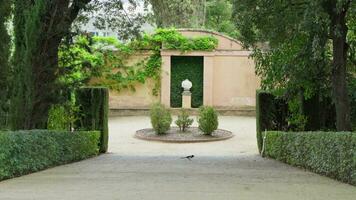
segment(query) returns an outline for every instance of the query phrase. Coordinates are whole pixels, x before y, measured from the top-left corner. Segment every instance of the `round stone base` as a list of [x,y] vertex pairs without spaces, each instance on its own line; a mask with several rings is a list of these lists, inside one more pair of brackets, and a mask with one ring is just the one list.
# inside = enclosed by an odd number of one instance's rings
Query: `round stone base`
[[168,142],[177,143],[182,143],[203,142],[207,142],[225,140],[232,138],[234,135],[230,131],[219,129],[215,131],[214,131],[212,135],[204,135],[202,131],[201,131],[196,127],[192,127],[187,129],[186,132],[181,132],[178,127],[172,127],[166,134],[162,134],[158,135],[155,132],[152,128],[143,129],[136,131],[135,137],[139,139],[154,141]]

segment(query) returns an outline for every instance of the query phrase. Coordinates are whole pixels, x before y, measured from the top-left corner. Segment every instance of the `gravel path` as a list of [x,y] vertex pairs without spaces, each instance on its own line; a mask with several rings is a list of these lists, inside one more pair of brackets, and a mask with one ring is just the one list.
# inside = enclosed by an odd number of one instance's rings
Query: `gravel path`
[[[253,200],[257,199],[270,200],[332,200],[336,199],[345,200],[354,200],[356,195],[356,187],[345,184],[268,159],[264,159],[257,155],[254,135],[255,119],[246,117],[221,117],[221,128],[230,130],[236,135],[232,139],[218,142],[185,144],[172,144],[144,141],[133,138],[134,130],[148,127],[149,121],[147,117],[124,117],[110,119],[110,153],[92,159],[47,170],[37,173],[6,181],[0,183],[0,200],[11,200],[149,200],[231,200]],[[179,157],[191,154],[197,155],[192,161]]]

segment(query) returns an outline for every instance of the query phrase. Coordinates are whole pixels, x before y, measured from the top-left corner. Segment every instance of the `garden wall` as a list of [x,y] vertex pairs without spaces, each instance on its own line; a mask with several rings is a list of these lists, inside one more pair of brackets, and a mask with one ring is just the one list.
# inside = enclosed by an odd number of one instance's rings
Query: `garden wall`
[[228,109],[234,109],[244,107],[255,107],[255,90],[258,89],[260,84],[258,79],[255,74],[254,61],[248,58],[248,56],[231,56],[222,54],[214,57],[214,63],[213,78],[213,101],[212,103],[214,107]]
[[213,59],[212,84],[212,100],[211,105],[217,108],[224,109],[239,109],[245,107],[255,107],[255,93],[256,89],[260,88],[260,80],[255,74],[255,65],[253,60],[249,58],[250,52],[242,47],[241,43],[232,38],[216,32],[202,30],[186,29],[181,29],[180,31],[183,35],[188,37],[205,36],[213,36],[217,38],[219,42],[217,49],[216,47],[215,55],[209,58]]
[[[171,105],[171,94],[170,90],[171,82],[170,78],[171,74],[171,56],[200,56],[204,57],[204,87],[203,96],[204,105],[210,105],[219,109],[234,110],[247,107],[254,109],[255,105],[255,91],[259,88],[260,82],[254,71],[254,61],[249,58],[250,51],[245,50],[239,42],[231,38],[215,32],[201,30],[181,29],[179,32],[188,37],[205,36],[212,36],[218,39],[218,47],[213,51],[200,51],[184,52],[173,50],[167,50],[163,48],[161,51],[162,61],[162,70],[161,89],[160,93],[156,96],[151,93],[154,88],[154,81],[148,79],[144,84],[140,83],[135,85],[135,90],[128,89],[124,89],[119,92],[111,90],[109,101],[110,109],[148,109],[151,104],[159,101],[167,106]],[[127,64],[134,63],[151,55],[149,52],[141,53],[129,57]]]
[[[146,83],[144,84],[139,83],[135,85],[135,90],[130,88],[124,89],[120,91],[110,90],[109,101],[109,105],[110,109],[145,109],[149,108],[152,103],[159,102],[160,95],[153,95],[152,91],[154,87],[155,82],[151,79],[147,79]],[[149,52],[145,52],[143,51],[128,58],[126,65],[132,65],[147,58],[152,54]]]

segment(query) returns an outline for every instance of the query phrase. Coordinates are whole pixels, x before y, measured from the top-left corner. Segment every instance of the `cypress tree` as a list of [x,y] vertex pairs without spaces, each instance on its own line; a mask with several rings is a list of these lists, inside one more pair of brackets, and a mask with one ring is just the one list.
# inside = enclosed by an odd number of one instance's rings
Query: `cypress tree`
[[0,113],[8,112],[8,99],[9,95],[10,67],[9,61],[10,53],[10,47],[11,41],[7,28],[7,22],[8,22],[11,15],[11,0],[0,0],[0,42],[1,40],[0,49]]
[[83,9],[91,0],[76,0],[72,1],[66,0],[14,0],[14,27],[15,39],[14,68],[14,88],[11,102],[12,124],[12,129],[41,129],[46,128],[49,108],[52,104],[56,104],[59,100],[60,89],[56,82],[58,74],[58,48],[63,38],[70,33],[71,25],[81,9]]

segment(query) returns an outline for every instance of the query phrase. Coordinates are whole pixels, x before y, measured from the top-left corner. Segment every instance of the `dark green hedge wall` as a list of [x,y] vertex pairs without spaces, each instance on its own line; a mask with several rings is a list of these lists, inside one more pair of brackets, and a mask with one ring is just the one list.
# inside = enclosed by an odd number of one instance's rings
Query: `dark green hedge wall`
[[97,155],[99,151],[98,145],[99,141],[100,133],[95,131],[87,132],[50,131],[48,130],[32,130],[28,131],[10,131],[0,132],[0,180],[11,178],[34,172],[58,165],[69,163],[91,157]]
[[[288,119],[291,114],[288,109],[288,104],[286,100],[282,98],[278,98],[271,93],[266,91],[258,90],[256,93],[256,127],[258,148],[261,153],[262,145],[262,138],[261,133],[266,130],[284,131],[293,130],[292,126],[288,125]],[[305,127],[305,131],[336,130],[335,123],[336,125],[336,118],[335,107],[332,102],[331,98],[327,98],[321,99],[319,95],[316,95],[308,100],[301,98],[302,104],[301,110],[308,120]],[[355,98],[351,94],[350,96],[351,102],[356,102]],[[356,107],[351,104],[352,109],[351,113],[356,113],[355,109]],[[352,114],[352,119],[355,120],[356,119],[355,114]],[[352,122],[355,124],[356,122]]]
[[82,130],[90,131],[93,130],[97,130],[101,131],[100,144],[99,143],[100,148],[100,152],[103,153],[107,152],[108,146],[108,113],[109,105],[108,107],[109,91],[107,88],[97,87],[89,87],[83,88],[77,90],[75,95],[76,97],[76,104],[79,106],[81,115],[79,118],[77,126]]
[[257,143],[259,152],[261,152],[263,139],[262,136],[262,132],[266,130],[282,130],[286,129],[287,125],[286,119],[287,117],[288,108],[286,104],[283,100],[277,98],[269,92],[258,90],[256,93],[256,131]]
[[188,79],[192,82],[193,86],[191,90],[192,94],[192,107],[197,108],[203,105],[203,78],[204,58],[199,56],[194,57],[190,56],[172,56],[171,59],[171,107],[177,108],[178,107],[182,107],[182,95],[183,89],[181,86],[182,80]]
[[308,169],[314,172],[334,178],[344,182],[356,185],[356,132],[267,132],[265,144],[265,151],[264,155],[292,165]]

